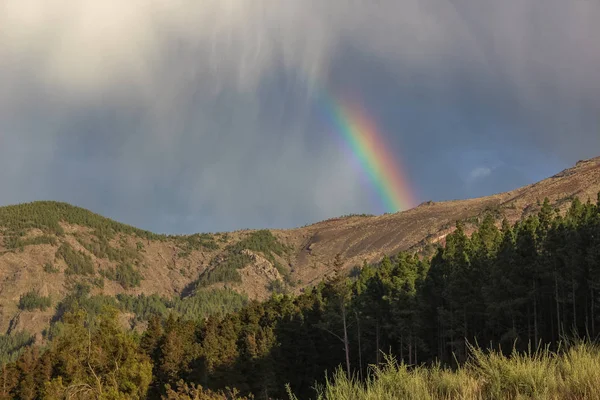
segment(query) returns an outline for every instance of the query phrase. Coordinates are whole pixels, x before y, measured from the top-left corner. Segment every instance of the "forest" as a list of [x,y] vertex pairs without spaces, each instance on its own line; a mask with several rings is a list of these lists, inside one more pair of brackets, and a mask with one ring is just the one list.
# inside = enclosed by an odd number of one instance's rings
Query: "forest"
[[[512,398],[598,398],[600,375],[600,352],[594,342],[600,331],[600,193],[597,202],[582,203],[575,197],[566,213],[553,209],[546,198],[539,211],[512,225],[491,213],[477,221],[477,230],[469,235],[461,221],[430,259],[404,252],[355,269],[350,277],[343,273],[340,256],[333,260],[334,276],[297,296],[279,292],[263,303],[239,301],[224,313],[170,312],[177,307],[149,307],[150,299],[123,298],[98,305],[82,288],[58,306],[61,310],[48,335],[49,342],[41,348],[17,337],[14,344],[5,338],[0,347],[10,350],[15,356],[4,362],[0,374],[0,399],[208,399],[253,398],[257,399]],[[125,331],[119,322],[119,308],[125,304],[148,324],[145,332]],[[46,306],[43,300],[31,294],[21,299],[22,307]]]

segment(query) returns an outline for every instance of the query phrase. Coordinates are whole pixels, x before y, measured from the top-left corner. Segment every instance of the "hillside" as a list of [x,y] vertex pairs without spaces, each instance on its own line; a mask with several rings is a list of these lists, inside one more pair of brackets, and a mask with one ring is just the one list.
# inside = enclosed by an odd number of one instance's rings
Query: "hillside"
[[[547,197],[555,208],[564,209],[574,197],[595,200],[600,189],[600,158],[580,162],[574,167],[538,183],[509,192],[483,198],[435,203],[428,202],[408,211],[380,216],[352,216],[333,219],[291,230],[249,230],[225,233],[172,236],[158,235],[116,222],[80,208],[57,202],[38,202],[0,208],[0,333],[13,333],[23,331],[40,334],[56,313],[55,306],[81,284],[87,285],[92,294],[100,294],[112,297],[118,295],[158,295],[165,306],[185,310],[177,301],[187,301],[196,305],[208,292],[220,299],[226,298],[234,309],[246,296],[251,299],[264,299],[274,291],[289,290],[297,292],[320,281],[333,271],[333,258],[340,253],[346,271],[366,261],[370,263],[403,250],[428,253],[452,231],[456,220],[465,222],[467,232],[474,229],[483,216],[491,213],[499,224],[504,217],[512,222],[539,210],[541,201]],[[241,294],[238,300],[230,289]]]

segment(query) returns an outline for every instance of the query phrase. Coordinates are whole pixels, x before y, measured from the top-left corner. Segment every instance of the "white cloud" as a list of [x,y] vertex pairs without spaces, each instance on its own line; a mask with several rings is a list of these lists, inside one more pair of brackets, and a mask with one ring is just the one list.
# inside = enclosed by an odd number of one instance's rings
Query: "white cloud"
[[480,166],[472,170],[469,174],[467,182],[471,183],[482,179],[484,179],[491,175],[492,171],[489,167]]

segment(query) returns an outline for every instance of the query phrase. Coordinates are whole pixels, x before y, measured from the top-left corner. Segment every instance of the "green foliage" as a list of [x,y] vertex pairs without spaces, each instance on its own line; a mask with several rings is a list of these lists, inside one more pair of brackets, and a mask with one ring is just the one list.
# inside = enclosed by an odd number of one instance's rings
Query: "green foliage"
[[51,306],[51,301],[50,297],[41,296],[38,291],[32,290],[20,296],[19,303],[18,305],[19,309],[28,311],[39,310],[45,311],[47,309]]
[[282,264],[275,260],[274,259],[273,264],[274,266],[283,278],[284,282],[291,287],[292,287],[296,286],[296,282],[293,281],[291,275],[289,268],[284,267]]
[[152,379],[152,365],[147,356],[143,354],[134,338],[121,329],[114,309],[106,308],[96,318],[95,325],[88,325],[85,321],[89,319],[84,312],[66,314],[64,330],[53,341],[48,351],[41,356],[32,356],[31,363],[37,363],[40,367],[26,375],[33,375],[33,382],[38,382],[37,391],[46,393],[45,397],[56,398],[144,399]]
[[362,267],[358,265],[356,265],[351,268],[349,275],[350,278],[355,278],[359,277],[361,273]]
[[23,248],[27,246],[44,244],[57,245],[57,241],[55,237],[47,235],[41,235],[28,238],[23,238],[16,235],[9,235],[4,238],[4,245],[9,249]]
[[253,260],[250,255],[243,253],[243,249],[263,254],[262,255],[268,260],[289,280],[289,272],[284,269],[276,260],[274,255],[282,256],[290,250],[289,248],[284,245],[268,230],[260,230],[251,233],[238,242],[227,247],[224,257],[220,255],[216,257],[212,260],[208,270],[202,274],[197,283],[197,287],[205,287],[220,282],[242,282],[238,270],[243,268]]
[[124,289],[128,289],[140,286],[141,281],[143,278],[140,272],[136,268],[129,264],[120,264],[113,268],[109,268],[101,272],[104,277],[110,280],[118,282]]
[[[147,389],[149,398],[189,398],[208,395],[234,386],[242,397],[252,394],[258,399],[285,398],[286,393],[296,393],[299,398],[315,398],[314,386],[320,399],[386,399],[390,398],[441,399],[525,399],[599,399],[600,352],[594,344],[565,345],[565,337],[599,337],[600,325],[600,204],[583,203],[574,200],[565,215],[557,214],[546,200],[538,211],[511,227],[506,220],[498,230],[494,213],[487,213],[470,236],[461,222],[429,260],[403,251],[374,265],[364,264],[351,280],[342,273],[343,259],[335,257],[335,276],[295,297],[275,292],[267,302],[243,302],[235,292],[198,290],[191,296],[167,301],[157,296],[121,296],[117,299],[90,295],[90,287],[79,285],[57,306],[57,320],[48,336],[52,348],[61,342],[60,350],[41,358],[33,347],[24,352],[17,362],[7,366],[3,376],[10,398],[40,398],[40,382],[45,382],[44,391],[65,397],[63,389],[77,383],[95,391],[99,376],[102,387],[117,388],[122,398],[134,398]],[[241,245],[228,246],[224,259],[214,258],[215,265],[226,265],[248,249],[277,261],[286,248],[272,241],[272,235],[250,233]],[[136,313],[139,319],[148,320],[148,329],[137,342],[137,334],[124,334],[103,324],[102,308],[112,302],[115,308]],[[152,380],[123,377],[109,382],[104,378],[118,372],[106,361],[112,357],[122,362],[121,354],[135,355],[134,360],[151,359]],[[71,315],[86,309],[82,332]],[[249,259],[238,260],[230,270],[236,273]],[[469,343],[485,343],[487,350],[471,347]],[[344,369],[325,379],[327,371],[335,371],[342,364]],[[393,357],[386,363],[382,358],[382,350]],[[117,336],[116,347],[106,341]],[[90,354],[90,336],[95,350]]]
[[241,253],[229,253],[223,261],[212,260],[213,267],[209,269],[201,275],[197,283],[197,287],[205,287],[220,282],[241,282],[241,277],[238,270],[244,267],[250,263],[252,259],[249,255]]
[[69,294],[56,306],[56,312],[54,317],[54,321],[61,321],[66,314],[83,310],[90,319],[94,319],[97,315],[101,313],[101,310],[107,307],[111,307],[116,308],[118,305],[117,301],[114,297],[102,295],[90,295],[91,289],[89,285],[81,283],[77,283],[71,290]]
[[494,205],[492,206],[487,206],[485,210],[485,214],[492,216],[495,219],[499,219],[503,218],[503,215],[502,210],[500,205]]
[[166,394],[162,399],[169,400],[250,400],[250,398],[239,396],[239,392],[234,389],[228,389],[225,391],[214,392],[203,388],[200,385],[190,384],[180,379],[176,384],[174,389],[168,383],[166,386]]
[[99,258],[103,258],[112,261],[123,263],[134,261],[140,259],[139,249],[127,247],[126,245],[121,248],[115,248],[111,246],[107,238],[107,237],[102,236],[96,238],[92,237],[89,241],[79,237],[78,238],[79,243],[87,250],[95,256]]
[[54,274],[59,272],[58,268],[54,267],[52,263],[48,262],[46,262],[43,267],[44,272]]
[[279,280],[273,280],[271,281],[270,281],[267,287],[268,290],[273,293],[277,294],[281,294],[286,293],[286,289],[284,284]]
[[102,277],[96,277],[91,280],[91,282],[92,284],[97,287],[101,289],[103,289],[105,284],[104,278]]
[[76,251],[67,243],[63,243],[56,252],[56,258],[62,258],[67,264],[66,274],[81,275],[90,275],[94,273],[94,269],[91,257],[88,255],[80,251]]
[[185,236],[176,236],[175,239],[176,243],[182,248],[182,252],[180,253],[180,257],[187,257],[194,250],[199,250],[203,249],[208,250],[218,250],[219,247],[212,235],[204,233],[205,234],[196,234]]
[[268,230],[259,230],[252,233],[234,245],[228,247],[229,252],[237,253],[245,249],[262,253],[269,261],[274,262],[273,254],[281,256],[290,250],[284,245]]
[[120,309],[127,312],[131,312],[135,314],[137,320],[143,321],[147,321],[154,316],[158,316],[162,318],[166,318],[172,309],[172,302],[160,296],[155,294],[148,296],[142,294],[138,296],[123,294],[118,294],[117,298]]
[[185,320],[201,320],[207,317],[212,316],[222,317],[230,313],[240,310],[248,301],[246,296],[229,289],[211,289],[207,290],[198,290],[193,295],[182,298],[176,297],[172,299],[166,299],[157,295],[152,295],[148,296],[142,295],[137,296],[122,294],[117,295],[120,309],[134,313],[137,319],[143,321],[147,321],[154,316],[165,318],[172,314]]
[[60,236],[64,234],[60,222],[88,227],[93,229],[98,236],[111,236],[117,233],[132,234],[141,238],[161,240],[166,236],[158,235],[123,224],[114,221],[84,209],[60,202],[46,201],[28,203],[0,208],[0,226],[6,227],[11,234],[20,236],[29,229],[37,228],[47,233],[52,233]]
[[0,365],[4,365],[7,363],[14,362],[21,354],[25,348],[33,343],[33,337],[24,331],[9,335],[0,335]]
[[222,243],[227,243],[230,239],[230,237],[228,233],[223,233],[219,235],[219,237],[218,241]]
[[186,297],[182,299],[176,298],[172,303],[174,311],[180,316],[185,319],[192,320],[197,320],[212,316],[222,317],[230,313],[240,310],[248,301],[247,297],[230,289],[210,289],[208,290],[198,290],[191,296]]

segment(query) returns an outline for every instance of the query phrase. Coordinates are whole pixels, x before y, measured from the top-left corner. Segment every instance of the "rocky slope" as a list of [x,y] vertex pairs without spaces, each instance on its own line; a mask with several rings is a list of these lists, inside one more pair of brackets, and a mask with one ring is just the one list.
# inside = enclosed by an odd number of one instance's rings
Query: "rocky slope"
[[[340,253],[346,269],[406,250],[428,253],[452,231],[456,220],[464,221],[472,229],[486,213],[493,213],[499,224],[503,217],[512,222],[539,209],[540,203],[546,196],[556,208],[565,209],[574,197],[595,202],[600,191],[600,157],[580,162],[574,167],[538,183],[509,192],[481,198],[436,203],[428,202],[404,212],[379,216],[354,216],[332,219],[308,226],[289,230],[255,231],[250,230],[227,233],[184,236],[160,236],[111,221],[88,211],[61,203],[43,202],[0,208],[0,333],[11,333],[22,330],[38,334],[48,325],[55,312],[55,305],[79,283],[90,285],[92,292],[113,296],[119,294],[157,294],[165,298],[184,297],[201,290],[229,288],[257,299],[264,299],[274,291],[289,290],[297,292],[317,283],[333,271],[333,258]],[[38,296],[50,298],[52,306],[27,311],[21,297],[32,292]]]

